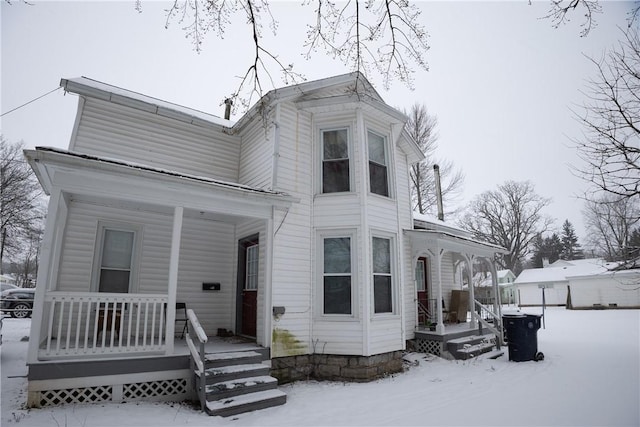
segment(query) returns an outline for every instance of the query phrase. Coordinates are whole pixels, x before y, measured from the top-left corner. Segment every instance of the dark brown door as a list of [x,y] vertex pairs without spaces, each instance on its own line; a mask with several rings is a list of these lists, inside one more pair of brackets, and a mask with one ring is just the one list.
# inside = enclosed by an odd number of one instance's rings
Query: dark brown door
[[428,303],[428,268],[427,270],[428,263],[426,257],[420,257],[417,262],[416,269],[416,282],[418,306],[418,322],[423,325],[427,323],[428,319],[427,311],[431,309]]
[[247,239],[240,242],[238,277],[240,299],[238,307],[240,312],[238,317],[240,334],[251,337],[256,337],[257,313],[257,301],[259,270],[259,245],[257,238]]

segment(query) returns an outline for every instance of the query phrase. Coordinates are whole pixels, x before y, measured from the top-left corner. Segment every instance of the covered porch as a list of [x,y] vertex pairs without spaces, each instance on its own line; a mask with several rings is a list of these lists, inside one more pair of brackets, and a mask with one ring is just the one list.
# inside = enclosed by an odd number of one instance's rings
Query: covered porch
[[24,152],[50,199],[45,232],[43,239],[34,307],[28,361],[31,366],[50,361],[159,357],[177,355],[182,325],[176,323],[176,302],[184,302],[198,314],[211,337],[219,327],[235,331],[243,319],[237,319],[244,283],[237,277],[244,277],[242,246],[250,235],[255,248],[256,279],[252,283],[257,328],[253,332],[254,341],[268,347],[270,342],[270,312],[264,309],[264,301],[270,301],[270,262],[274,220],[281,220],[293,199],[287,195],[220,181],[59,150],[38,148]]
[[[416,272],[416,317],[414,335],[417,340],[422,340],[428,351],[438,355],[447,350],[447,343],[451,341],[465,344],[465,336],[470,342],[476,340],[473,345],[491,341],[499,348],[503,343],[500,294],[497,281],[495,255],[507,251],[503,248],[473,239],[464,231],[437,221],[437,223],[421,223],[424,228],[404,231],[411,243],[413,264]],[[475,296],[473,285],[463,289],[463,275],[471,283],[474,264],[483,263],[492,274],[491,305],[482,304]],[[482,337],[477,339],[467,337]]]

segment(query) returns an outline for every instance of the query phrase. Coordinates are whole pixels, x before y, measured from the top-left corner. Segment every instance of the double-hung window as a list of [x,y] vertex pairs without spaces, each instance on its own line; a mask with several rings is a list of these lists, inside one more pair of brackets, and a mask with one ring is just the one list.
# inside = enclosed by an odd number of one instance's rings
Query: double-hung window
[[386,146],[386,142],[384,137],[370,131],[368,131],[369,172],[370,190],[372,193],[388,197],[389,195],[388,174]]
[[349,153],[348,134],[348,129],[342,128],[342,129],[325,130],[321,131],[322,147],[322,193],[346,192],[350,191]]
[[130,292],[131,286],[134,281],[133,278],[135,271],[135,252],[137,248],[137,238],[140,231],[135,228],[105,225],[100,225],[98,229],[98,235],[97,254],[96,288],[98,292],[119,293],[126,293]]
[[348,315],[352,314],[352,286],[351,237],[325,237],[323,243],[323,314],[339,314]]
[[392,277],[391,254],[391,240],[377,237],[373,237],[372,242],[373,271],[374,301],[374,313],[393,313]]

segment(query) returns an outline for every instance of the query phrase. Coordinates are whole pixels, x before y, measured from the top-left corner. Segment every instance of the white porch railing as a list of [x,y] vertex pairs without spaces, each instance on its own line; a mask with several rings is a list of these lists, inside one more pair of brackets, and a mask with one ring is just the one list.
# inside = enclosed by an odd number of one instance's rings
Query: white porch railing
[[474,319],[479,322],[479,327],[483,326],[490,330],[494,334],[496,335],[497,341],[497,348],[504,344],[504,337],[503,333],[502,320],[499,314],[494,313],[488,306],[481,304],[478,300],[474,300],[475,309],[471,314]]
[[168,296],[156,294],[58,292],[53,291],[45,295],[41,342],[38,355],[40,359],[48,359],[60,357],[89,356],[100,356],[153,353],[157,354],[166,352],[166,311]]

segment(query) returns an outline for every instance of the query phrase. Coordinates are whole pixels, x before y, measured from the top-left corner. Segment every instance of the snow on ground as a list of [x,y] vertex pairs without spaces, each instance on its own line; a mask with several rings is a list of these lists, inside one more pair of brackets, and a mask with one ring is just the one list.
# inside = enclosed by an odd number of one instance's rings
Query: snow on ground
[[[404,373],[366,384],[308,381],[280,387],[289,396],[286,405],[229,418],[209,417],[184,404],[141,403],[73,405],[26,410],[23,405],[26,400],[26,342],[20,340],[29,334],[29,320],[4,318],[1,352],[2,404],[1,425],[6,426],[217,426],[385,426],[389,425],[526,426],[640,426],[640,310],[567,311],[561,307],[546,310],[546,328],[538,331],[538,349],[546,355],[542,362],[509,362],[507,354],[496,360],[450,361],[414,353],[406,357],[416,363]],[[536,309],[522,310],[535,314]]]

